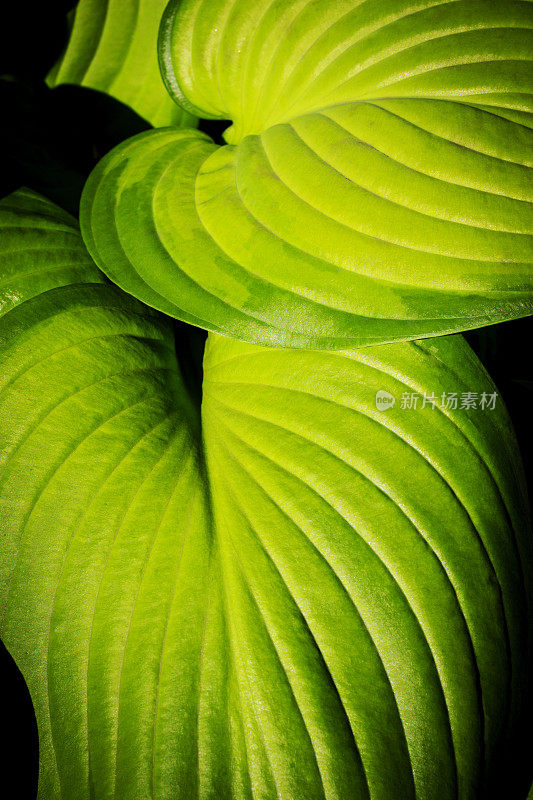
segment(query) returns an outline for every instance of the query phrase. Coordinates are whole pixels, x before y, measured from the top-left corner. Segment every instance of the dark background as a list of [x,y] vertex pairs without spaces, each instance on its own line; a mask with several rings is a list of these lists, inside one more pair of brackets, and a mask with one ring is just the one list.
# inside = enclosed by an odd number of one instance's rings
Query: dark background
[[[7,11],[0,12],[0,112],[0,198],[23,185],[36,190],[77,216],[79,199],[85,179],[98,160],[120,141],[151,126],[127,107],[110,97],[85,88],[65,86],[50,90],[43,80],[65,46],[68,35],[66,13],[76,3],[72,0],[9,3],[10,19],[6,17]],[[521,448],[531,493],[533,425],[533,370],[531,354],[533,318],[527,318],[468,333],[467,338],[494,379],[511,415]],[[38,742],[36,725],[30,698],[21,675],[5,648],[0,644],[0,666],[3,746],[0,750],[2,762],[1,784],[17,788],[11,794],[19,800],[33,800],[36,794],[38,767]],[[201,127],[217,141],[227,123],[202,122]],[[501,799],[517,797],[512,788],[513,775],[501,776],[505,789]],[[531,756],[530,731],[524,731],[525,753]]]

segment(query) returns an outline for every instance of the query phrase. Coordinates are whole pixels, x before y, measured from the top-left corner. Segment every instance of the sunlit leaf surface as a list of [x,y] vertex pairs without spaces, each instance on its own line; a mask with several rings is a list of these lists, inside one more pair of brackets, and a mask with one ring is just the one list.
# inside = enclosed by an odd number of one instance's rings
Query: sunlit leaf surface
[[[182,377],[179,362],[187,341],[183,330],[106,282],[87,256],[72,218],[25,190],[0,203],[2,291],[0,417],[3,434],[0,456],[2,637],[24,675],[33,698],[40,732],[41,800],[156,800],[276,800],[447,800],[478,797],[499,776],[512,772],[528,665],[528,602],[532,563],[520,463],[504,407],[486,373],[461,336],[324,353],[257,347],[210,334],[205,352],[202,402],[197,404]],[[377,407],[376,393],[388,393],[389,408]],[[461,408],[473,394],[478,408]]]
[[533,311],[532,224],[532,3],[503,0],[331,0],[185,0],[169,3],[160,34],[161,67],[169,90],[183,106],[199,116],[232,120],[221,148],[203,134],[164,130],[152,132],[123,144],[98,165],[87,186],[81,213],[82,232],[95,261],[115,282],[141,300],[180,319],[254,343],[328,349],[424,337],[469,329],[529,314]]

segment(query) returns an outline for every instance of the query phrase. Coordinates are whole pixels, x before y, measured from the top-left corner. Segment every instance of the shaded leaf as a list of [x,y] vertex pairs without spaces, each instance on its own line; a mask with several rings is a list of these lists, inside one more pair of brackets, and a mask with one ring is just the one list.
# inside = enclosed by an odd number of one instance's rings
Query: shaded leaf
[[182,110],[169,97],[165,90],[158,67],[156,47],[158,29],[167,0],[80,0],[72,14],[72,29],[66,50],[50,72],[46,81],[51,87],[63,84],[76,84],[105,92],[126,104],[153,125],[194,125],[194,118]]
[[51,90],[44,83],[31,84],[16,80],[0,80],[0,101],[9,123],[2,128],[0,156],[1,195],[5,196],[19,188],[29,186],[77,216],[83,187],[91,170],[102,156],[129,136],[150,128],[149,124],[125,105],[105,93],[67,84]]

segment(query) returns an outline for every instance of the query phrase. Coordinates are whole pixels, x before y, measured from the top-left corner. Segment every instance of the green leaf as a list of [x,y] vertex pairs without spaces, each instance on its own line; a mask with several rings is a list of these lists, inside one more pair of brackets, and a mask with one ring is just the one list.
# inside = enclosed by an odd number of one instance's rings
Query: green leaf
[[531,66],[533,11],[531,2],[453,0],[365,0],[275,0],[184,0],[170,3],[160,31],[161,64],[168,88],[184,107],[201,116],[232,119],[222,148],[200,135],[157,131],[128,141],[100,163],[89,180],[82,205],[82,232],[96,263],[126,291],[177,318],[254,343],[323,349],[348,347],[451,333],[533,313]]
[[195,125],[195,119],[172,101],[165,90],[158,67],[156,46],[158,31],[166,0],[79,0],[73,14],[71,33],[65,52],[54,66],[47,77],[48,86],[54,87],[63,84],[74,84],[91,88],[107,93],[130,107],[153,125]]
[[[39,725],[41,757],[40,798],[50,800],[259,798],[297,800],[446,800],[481,797],[484,786],[525,766],[513,763],[527,678],[532,555],[520,462],[510,424],[500,398],[493,409],[440,408],[440,395],[494,394],[493,384],[461,336],[324,353],[258,347],[211,334],[207,343],[201,408],[192,400],[178,366],[185,339],[175,337],[171,322],[104,281],[88,260],[71,218],[25,191],[1,202],[3,290],[16,303],[1,317],[2,520],[2,637],[28,682]],[[404,400],[426,393],[438,401],[412,409]],[[389,408],[377,407],[376,393],[387,392],[396,400]]]
[[325,4],[318,0],[233,0],[171,0],[165,13],[160,38],[161,60],[167,85],[179,101],[199,115],[232,120],[235,127],[227,137],[232,143],[298,116],[340,104],[391,98],[434,98],[486,106],[527,124],[532,82],[530,67],[532,18],[530,3],[502,0],[338,0]]

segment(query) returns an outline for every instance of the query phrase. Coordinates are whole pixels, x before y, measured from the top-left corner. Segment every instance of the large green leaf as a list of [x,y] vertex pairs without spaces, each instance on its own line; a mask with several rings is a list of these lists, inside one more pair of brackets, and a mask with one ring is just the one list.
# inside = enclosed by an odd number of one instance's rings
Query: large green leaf
[[161,63],[169,90],[187,108],[200,116],[232,119],[223,148],[202,134],[156,131],[123,144],[99,164],[88,183],[82,205],[82,233],[95,260],[122,288],[166,313],[259,344],[320,348],[337,348],[422,337],[467,329],[529,314],[533,311],[531,176],[532,151],[531,110],[533,5],[529,2],[462,0],[184,0],[170,3],[161,28]]
[[[192,399],[179,371],[184,333],[176,342],[171,322],[104,281],[86,257],[73,220],[33,194],[23,191],[1,203],[3,294],[8,304],[1,320],[2,522],[2,636],[28,682],[38,719],[41,753],[40,796],[43,800],[235,799],[332,800],[446,800],[481,797],[482,787],[525,766],[513,763],[528,674],[529,610],[532,562],[519,458],[503,403],[480,409],[495,387],[461,336],[332,353],[263,348],[211,334],[206,347],[201,409]],[[451,392],[465,405],[477,393],[478,408],[452,408]],[[377,392],[396,398],[393,407],[377,408]],[[404,401],[427,393],[414,410]]]
[[153,125],[194,125],[194,118],[173,102],[165,90],[158,66],[156,46],[158,29],[167,0],[80,0],[72,14],[72,28],[67,48],[47,77],[48,84],[53,87],[63,84],[76,84],[104,92],[127,104]]

